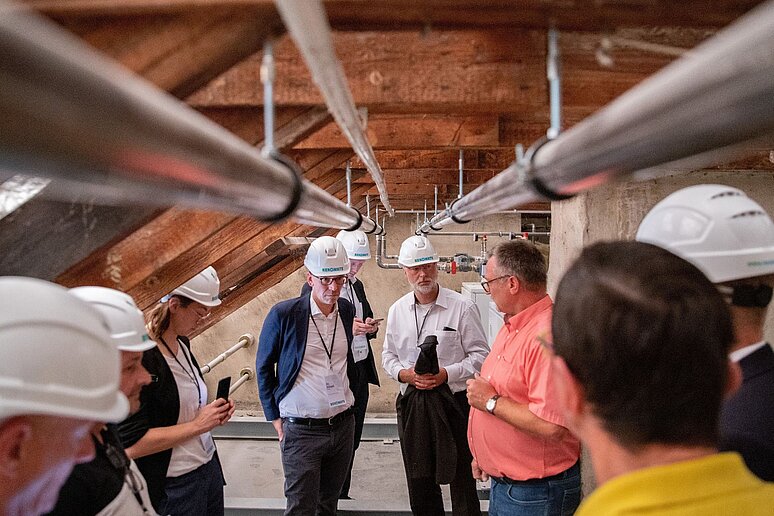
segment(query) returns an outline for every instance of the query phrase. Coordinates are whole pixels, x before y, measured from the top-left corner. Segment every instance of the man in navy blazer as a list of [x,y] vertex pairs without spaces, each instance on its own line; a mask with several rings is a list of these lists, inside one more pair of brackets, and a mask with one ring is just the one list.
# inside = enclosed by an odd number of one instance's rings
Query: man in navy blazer
[[696,185],[673,193],[655,206],[642,221],[636,239],[658,245],[694,264],[713,282],[726,299],[733,319],[735,338],[729,358],[742,369],[742,384],[737,392],[724,401],[720,417],[720,451],[739,451],[750,470],[763,480],[774,481],[774,351],[764,337],[764,324],[774,285],[774,222],[762,207],[740,190],[722,185]]
[[274,426],[279,436],[285,480],[286,514],[336,515],[338,497],[349,467],[353,446],[355,424],[353,413],[354,396],[350,388],[358,379],[351,348],[355,310],[352,304],[339,296],[350,268],[345,249],[338,240],[328,236],[318,238],[311,244],[305,260],[311,294],[278,303],[271,309],[264,322],[260,336],[256,364],[259,393],[265,416]]

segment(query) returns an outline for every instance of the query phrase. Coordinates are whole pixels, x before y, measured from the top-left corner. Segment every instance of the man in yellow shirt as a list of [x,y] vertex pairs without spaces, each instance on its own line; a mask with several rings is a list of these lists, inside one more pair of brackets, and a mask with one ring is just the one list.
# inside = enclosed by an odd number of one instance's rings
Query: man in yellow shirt
[[696,267],[657,246],[637,242],[614,242],[593,245],[585,250],[563,278],[557,293],[552,320],[554,357],[553,362],[566,423],[589,450],[599,488],[582,503],[577,514],[584,516],[645,514],[652,515],[774,515],[774,485],[754,477],[737,453],[718,453],[718,417],[723,396],[738,386],[740,378],[737,366],[728,360],[728,351],[735,337],[730,315],[720,293]]

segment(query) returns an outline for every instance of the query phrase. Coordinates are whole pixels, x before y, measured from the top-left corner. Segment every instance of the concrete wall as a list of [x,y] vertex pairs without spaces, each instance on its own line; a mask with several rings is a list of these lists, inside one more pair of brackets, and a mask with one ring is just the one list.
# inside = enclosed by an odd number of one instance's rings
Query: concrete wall
[[[270,308],[279,301],[298,296],[305,274],[303,267],[271,289],[267,290],[250,302],[193,340],[194,352],[201,363],[207,362],[235,343],[243,333],[252,333],[256,338],[256,347],[240,350],[225,362],[214,369],[206,378],[209,389],[214,390],[218,379],[229,374],[235,380],[244,366],[254,369],[258,338],[262,323]],[[474,242],[472,236],[442,236],[444,231],[488,231],[519,232],[521,228],[520,216],[511,214],[502,214],[484,218],[464,225],[449,225],[440,233],[429,236],[438,253],[443,256],[465,253],[475,256],[481,254],[481,242]],[[373,260],[369,260],[363,267],[358,276],[365,285],[368,297],[376,317],[386,317],[389,308],[394,301],[410,290],[403,271],[380,269]],[[379,389],[372,386],[368,412],[394,413],[394,400],[398,390],[397,384],[384,373],[381,367],[381,353],[383,342],[383,332],[372,342],[382,385]],[[402,241],[416,230],[415,215],[399,214],[386,221],[387,237],[387,254],[397,255]],[[256,383],[253,379],[234,394],[238,409],[256,413],[260,411]],[[460,291],[462,282],[480,282],[479,274],[471,272],[453,275],[441,272],[438,279],[442,286]],[[504,239],[490,236],[487,243],[489,249]],[[375,239],[371,238],[371,252],[375,256]]]

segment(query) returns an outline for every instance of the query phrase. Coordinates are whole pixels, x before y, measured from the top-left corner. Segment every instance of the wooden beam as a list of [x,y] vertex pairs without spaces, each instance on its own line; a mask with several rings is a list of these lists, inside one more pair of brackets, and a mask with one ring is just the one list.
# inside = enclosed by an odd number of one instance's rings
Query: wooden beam
[[[459,149],[426,149],[416,148],[411,150],[397,150],[375,151],[376,158],[383,169],[431,169],[435,168],[446,169],[458,168]],[[515,159],[515,152],[513,148],[493,148],[491,149],[464,149],[463,153],[464,165],[464,170],[473,169],[503,169],[510,165]],[[365,168],[364,164],[356,156],[351,163],[352,168]]]
[[[497,116],[491,115],[469,116],[451,116],[439,115],[418,117],[405,115],[380,115],[370,118],[366,131],[373,149],[404,149],[417,148],[430,149],[438,147],[499,147],[499,121]],[[329,124],[296,146],[299,149],[324,148],[350,148],[349,142],[336,124]]]
[[[759,3],[754,0],[732,0],[703,3],[689,2],[671,3],[658,1],[652,2],[569,2],[537,0],[504,1],[500,0],[426,0],[419,2],[412,0],[396,0],[376,2],[368,0],[326,0],[324,4],[328,18],[335,29],[360,30],[374,30],[419,29],[428,31],[439,28],[478,27],[482,28],[501,27],[513,28],[518,27],[545,28],[551,23],[562,29],[589,30],[607,30],[613,27],[651,25],[678,25],[702,27],[718,27],[726,25]],[[69,16],[138,15],[152,15],[198,11],[211,12],[224,9],[264,9],[273,6],[272,0],[133,0],[22,0],[26,4],[50,14]]]
[[[459,182],[459,174],[458,170],[450,169],[383,169],[385,180],[389,186],[398,184],[451,185],[457,186]],[[467,170],[463,171],[463,184],[480,184],[490,179],[502,170],[496,169],[478,169],[476,170]],[[356,183],[372,183],[370,176],[364,175],[357,179],[352,180]],[[362,169],[353,169],[354,172]]]

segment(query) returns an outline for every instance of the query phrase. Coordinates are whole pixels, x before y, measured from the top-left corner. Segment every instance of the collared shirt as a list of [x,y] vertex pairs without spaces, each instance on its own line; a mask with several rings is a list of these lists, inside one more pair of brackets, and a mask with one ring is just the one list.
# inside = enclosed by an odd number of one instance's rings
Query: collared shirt
[[739,455],[735,453],[720,453],[698,459],[642,469],[616,477],[596,489],[580,506],[576,516],[639,515],[686,516],[709,516],[732,515],[759,516],[774,514],[774,484],[763,482],[752,474],[744,465]]
[[[356,280],[348,279],[342,287],[340,296],[351,302],[355,308],[355,317],[364,320],[363,315],[363,305],[357,296],[352,286]],[[354,361],[359,362],[367,358],[369,349],[367,335],[353,335],[352,350]]]
[[[334,309],[327,317],[323,314],[310,293],[311,316],[315,322],[309,321],[306,346],[304,356],[299,373],[293,386],[287,395],[279,402],[280,417],[329,418],[345,410],[354,404],[354,398],[350,389],[347,373],[347,338],[343,323],[338,312],[338,305],[334,305]],[[331,407],[326,383],[327,375],[335,375],[343,388],[345,404]],[[330,362],[326,349],[332,352]]]
[[729,358],[732,362],[737,363],[743,359],[766,345],[767,345],[767,341],[760,341],[760,342],[749,345],[739,349],[729,354]]
[[[446,369],[448,376],[448,384],[453,393],[466,390],[466,380],[472,378],[479,370],[489,350],[477,306],[470,300],[463,298],[461,294],[439,286],[439,291],[435,303],[425,306],[417,304],[413,291],[403,296],[389,308],[382,360],[383,368],[393,379],[398,380],[399,370],[413,367],[419,355],[419,346],[428,335],[436,335],[438,342],[437,351],[439,366]],[[405,394],[406,384],[400,383],[401,392]]]
[[[551,316],[553,303],[548,295],[538,302],[508,319],[500,330],[492,346],[492,350],[482,366],[481,376],[489,382],[500,395],[527,406],[534,415],[553,424],[567,426],[560,412],[558,395],[550,362],[550,354],[540,341],[550,341]],[[580,447],[579,440],[570,434],[560,441],[552,441],[526,433],[487,412],[473,409],[470,413],[468,435],[470,449],[480,468],[491,476],[522,480],[542,478],[560,473],[572,466],[579,459]]]

